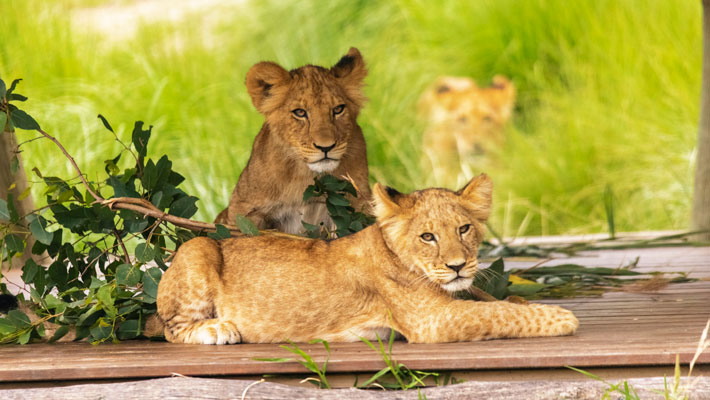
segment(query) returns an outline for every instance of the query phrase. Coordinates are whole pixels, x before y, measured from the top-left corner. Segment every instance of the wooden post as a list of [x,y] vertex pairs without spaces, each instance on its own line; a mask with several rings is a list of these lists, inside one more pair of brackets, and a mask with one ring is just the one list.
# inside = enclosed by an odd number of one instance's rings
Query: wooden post
[[[28,181],[23,166],[21,154],[18,151],[18,147],[16,137],[14,132],[3,131],[0,135],[0,198],[8,200],[8,194],[12,194],[14,204],[18,213],[22,216],[28,213],[34,209],[34,204],[31,196],[28,196],[22,200],[17,200],[20,195],[28,188]],[[13,260],[12,266],[19,265],[23,265],[31,253],[32,238],[30,238],[23,257]],[[13,174],[11,168],[11,163],[16,154],[19,164],[18,170]],[[14,182],[15,186],[11,191],[10,188]]]
[[694,189],[694,196],[692,218],[692,230],[706,230],[704,234],[697,235],[697,240],[710,241],[710,0],[702,0],[703,12],[703,50],[701,96],[700,112],[697,147],[697,154]]

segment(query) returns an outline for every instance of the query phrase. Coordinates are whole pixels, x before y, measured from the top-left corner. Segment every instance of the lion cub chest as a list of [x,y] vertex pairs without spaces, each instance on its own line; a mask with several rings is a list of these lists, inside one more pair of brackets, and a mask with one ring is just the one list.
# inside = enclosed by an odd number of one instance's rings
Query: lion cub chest
[[276,229],[283,232],[294,234],[303,234],[305,230],[301,221],[317,226],[322,223],[331,230],[334,226],[332,221],[323,202],[310,201],[305,203],[303,202],[287,204],[280,207],[273,213],[274,219],[267,224],[267,229]]

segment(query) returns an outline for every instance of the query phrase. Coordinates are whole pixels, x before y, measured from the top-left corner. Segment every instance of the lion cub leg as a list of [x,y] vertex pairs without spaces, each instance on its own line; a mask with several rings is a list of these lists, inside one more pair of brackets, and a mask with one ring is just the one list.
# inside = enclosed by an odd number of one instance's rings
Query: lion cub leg
[[176,343],[209,344],[232,344],[241,342],[241,336],[235,324],[231,321],[219,318],[216,305],[222,286],[220,271],[223,265],[221,251],[217,242],[208,238],[201,237],[192,240],[184,244],[172,264],[164,274],[159,285],[157,303],[159,316],[164,325],[164,333],[167,340]]

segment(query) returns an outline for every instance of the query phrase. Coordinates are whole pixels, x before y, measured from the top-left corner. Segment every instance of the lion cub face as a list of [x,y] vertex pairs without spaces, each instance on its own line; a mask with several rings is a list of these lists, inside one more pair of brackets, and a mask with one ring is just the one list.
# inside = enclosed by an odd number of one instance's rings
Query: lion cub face
[[419,103],[420,110],[429,122],[426,145],[434,151],[457,152],[461,155],[483,153],[488,146],[500,143],[502,139],[503,128],[511,116],[515,100],[515,88],[512,82],[501,76],[495,76],[490,87],[478,87],[472,79],[461,77],[440,77],[422,96]]
[[471,285],[478,266],[477,257],[478,247],[483,239],[484,223],[489,216],[492,199],[492,182],[488,176],[481,174],[473,179],[461,190],[454,192],[444,189],[428,189],[408,195],[399,193],[395,190],[376,184],[373,190],[374,209],[379,227],[388,246],[404,264],[414,271],[423,273],[423,277],[451,292],[465,289]]
[[365,100],[362,90],[363,80],[367,74],[365,64],[358,50],[352,47],[349,52],[334,66],[329,69],[317,66],[308,65],[289,71],[272,62],[262,62],[255,65],[247,72],[246,85],[254,106],[266,117],[266,123],[275,135],[289,146],[285,156],[302,160],[313,171],[319,173],[332,171],[337,168],[343,155],[346,151],[351,130],[356,129],[356,119]]

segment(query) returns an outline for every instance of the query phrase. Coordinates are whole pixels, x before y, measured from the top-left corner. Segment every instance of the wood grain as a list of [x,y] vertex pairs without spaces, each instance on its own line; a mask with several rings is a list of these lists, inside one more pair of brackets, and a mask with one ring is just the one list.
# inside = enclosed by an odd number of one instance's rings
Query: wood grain
[[[568,337],[497,340],[481,342],[416,345],[398,342],[393,345],[393,357],[412,369],[435,370],[486,370],[575,367],[673,366],[677,353],[682,363],[688,363],[694,354],[702,330],[710,317],[710,280],[671,285],[658,292],[646,293],[609,292],[602,297],[547,300],[542,302],[561,305],[574,311],[582,323],[576,335]],[[227,346],[190,345],[143,341],[127,341],[122,343],[93,346],[86,343],[11,345],[0,347],[0,383],[12,382],[167,377],[174,373],[190,376],[217,376],[304,373],[305,369],[295,361],[280,363],[258,361],[254,358],[289,357],[294,356],[277,345],[265,344],[250,344]],[[676,248],[599,251],[570,258],[551,260],[550,265],[572,262],[590,266],[589,259],[601,266],[618,266],[624,261],[640,256],[639,268],[646,270],[691,271],[691,275],[710,276],[710,248]],[[379,355],[363,343],[332,343],[328,371],[336,373],[352,373],[376,371],[386,366]],[[299,346],[319,362],[325,361],[327,354],[321,345],[304,345]],[[507,263],[517,268],[535,265],[539,260],[518,261]],[[700,364],[710,364],[710,352],[699,357]]]
[[[67,387],[5,390],[0,392],[4,400],[39,399],[117,399],[124,400],[165,399],[265,399],[278,400],[305,399],[334,400],[338,399],[361,400],[391,400],[395,399],[412,400],[422,398],[433,399],[496,399],[501,400],[544,399],[593,400],[601,398],[607,388],[602,383],[590,380],[566,381],[523,381],[512,384],[508,382],[466,382],[461,384],[405,391],[391,391],[348,389],[321,390],[289,386],[273,383],[232,380],[175,377],[136,382],[79,385]],[[641,398],[658,398],[657,390],[663,390],[664,385],[663,378],[640,378],[627,381],[637,392]],[[692,399],[710,399],[710,377],[696,379],[691,383],[685,379],[681,380],[683,386],[690,386],[688,393]]]

